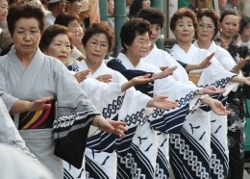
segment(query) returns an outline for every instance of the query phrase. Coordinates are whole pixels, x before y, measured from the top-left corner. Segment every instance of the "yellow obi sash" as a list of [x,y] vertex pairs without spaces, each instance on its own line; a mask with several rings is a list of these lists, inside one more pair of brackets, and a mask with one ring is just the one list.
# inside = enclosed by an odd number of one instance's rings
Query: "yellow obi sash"
[[189,80],[190,81],[192,81],[196,86],[200,78],[201,74],[202,73],[190,73],[188,74]]
[[52,128],[52,125],[55,118],[55,110],[56,112],[55,105],[55,100],[53,100],[46,103],[47,104],[51,104],[51,108],[46,109],[39,111],[31,112],[27,111],[29,112],[20,113],[19,116],[19,121],[18,128],[19,130],[32,129],[37,129]]

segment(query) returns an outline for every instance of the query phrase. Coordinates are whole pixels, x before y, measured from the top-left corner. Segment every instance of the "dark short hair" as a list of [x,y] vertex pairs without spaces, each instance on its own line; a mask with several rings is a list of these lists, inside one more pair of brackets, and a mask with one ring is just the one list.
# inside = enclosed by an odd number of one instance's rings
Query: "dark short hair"
[[[68,36],[70,40],[68,28],[64,26],[56,24],[50,26],[43,32],[39,45],[39,47],[43,52],[48,49],[49,46],[55,37],[60,34],[64,34]],[[72,46],[71,47],[72,49]]]
[[220,17],[219,21],[221,24],[225,16],[230,15],[238,16],[239,17],[238,13],[234,10],[230,9],[223,11]]
[[55,22],[53,23],[56,24],[62,25],[66,27],[67,27],[70,22],[74,20],[78,20],[76,21],[80,22],[78,15],[74,12],[71,12],[70,10],[70,12],[62,14],[59,14],[56,18]]
[[176,21],[177,23],[178,19],[182,19],[183,17],[187,17],[191,18],[193,23],[194,29],[198,28],[197,27],[197,19],[193,11],[189,9],[185,8],[179,8],[181,9],[177,10],[171,18],[170,21],[170,28],[173,32],[174,31],[176,26]]
[[125,45],[131,45],[136,37],[136,35],[142,35],[146,33],[149,33],[149,35],[151,34],[150,25],[150,24],[147,20],[140,18],[133,18],[128,21],[122,26],[120,34],[121,44],[124,49],[127,50]]
[[45,19],[43,11],[40,8],[29,5],[15,5],[10,7],[9,12],[7,18],[7,22],[9,31],[12,37],[16,26],[16,23],[19,19],[24,18],[28,19],[33,18],[35,18],[38,22],[39,28],[41,32],[42,33],[44,29],[44,24]]
[[88,41],[93,35],[98,34],[103,34],[107,37],[109,46],[108,51],[109,51],[113,48],[114,40],[114,33],[112,29],[104,22],[97,22],[99,23],[94,23],[90,26],[88,27],[84,33],[84,35],[82,39],[82,43],[85,47]]
[[134,0],[130,6],[129,11],[129,16],[130,18],[135,17],[137,13],[138,13],[141,8],[142,10],[142,4],[143,0]]
[[246,28],[250,23],[250,17],[248,16],[243,16],[240,21],[240,28],[239,33],[240,35],[243,31],[245,27]]
[[[198,20],[201,20],[203,16],[204,17],[208,17],[212,19],[211,20],[213,21],[214,28],[215,26],[213,38],[216,36],[219,30],[219,18],[215,11],[214,10],[210,10],[210,9],[208,10],[200,10],[197,14],[197,16],[196,14]],[[197,32],[198,31],[195,31],[195,35]]]
[[157,24],[161,26],[161,28],[163,27],[165,18],[164,19],[164,15],[159,9],[155,8],[149,7],[147,8],[142,9],[138,12],[137,17],[139,17],[145,19],[148,21],[152,24]]

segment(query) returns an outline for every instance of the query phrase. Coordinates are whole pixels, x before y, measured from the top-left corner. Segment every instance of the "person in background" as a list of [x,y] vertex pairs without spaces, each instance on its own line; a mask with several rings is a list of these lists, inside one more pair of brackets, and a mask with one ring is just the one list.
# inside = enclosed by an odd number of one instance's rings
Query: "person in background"
[[241,18],[239,27],[240,29],[239,28],[240,39],[239,43],[244,45],[248,46],[249,50],[250,48],[250,18],[249,16],[245,16]]
[[48,6],[48,10],[51,12],[45,16],[45,28],[50,27],[48,26],[53,25],[57,16],[64,13],[65,12],[66,4],[66,0],[50,0]]
[[81,0],[67,0],[67,3],[65,11],[68,12],[73,12],[77,14],[78,16],[80,13],[80,9],[82,5]]
[[[114,14],[114,0],[107,0],[108,4],[108,12],[109,16],[113,16]],[[115,28],[114,23],[114,19],[112,17],[108,17],[107,21],[110,27],[110,28],[114,30]]]
[[127,19],[129,16],[129,11],[130,7],[134,0],[126,0],[126,11]]
[[84,31],[85,31],[89,24],[89,4],[88,0],[82,0],[81,3],[82,4],[80,8],[80,12],[79,16],[80,24],[82,27]]
[[225,6],[222,10],[222,12],[226,10],[231,10],[229,9],[233,10],[238,11],[237,8],[239,5],[241,1],[239,0],[227,0],[227,2]]
[[[229,93],[227,101],[227,109],[231,112],[228,116],[228,137],[229,159],[229,172],[228,179],[237,179],[235,178],[241,179],[243,178],[244,164],[244,141],[246,116],[245,99],[250,98],[250,94],[249,92],[250,88],[246,85],[240,85],[236,91]],[[249,48],[245,45],[238,45],[233,38],[238,31],[239,27],[239,21],[240,17],[235,10],[230,9],[226,10],[221,14],[220,20],[221,37],[216,41],[222,42],[221,44],[230,54],[236,63],[242,59],[246,59],[247,61],[245,65],[241,69],[244,76],[249,77],[250,73],[249,69],[250,69],[249,57]],[[219,40],[223,38],[223,41]]]
[[227,1],[228,0],[218,0],[218,6],[220,13],[222,12],[223,8],[225,8]]
[[196,14],[198,11],[198,9],[196,0],[190,0],[189,3],[190,4],[186,7],[191,10]]
[[79,46],[81,38],[80,36],[79,38],[79,30],[80,22],[79,18],[77,14],[73,12],[69,12],[67,13],[58,15],[55,21],[55,25],[56,24],[62,25],[68,28],[70,33],[72,33],[71,39],[73,47],[73,49],[69,59],[69,65],[73,65],[75,69],[74,71],[78,71],[78,62],[86,58],[85,57],[76,47],[77,46]]
[[[105,131],[117,134],[123,136],[123,131],[127,131],[124,127],[125,123],[104,119],[87,98],[86,94],[81,88],[76,80],[62,63],[52,57],[44,55],[40,50],[38,46],[44,27],[44,14],[40,8],[28,5],[17,6],[10,7],[7,20],[10,33],[14,44],[7,55],[0,57],[1,62],[0,65],[1,73],[0,78],[0,88],[1,96],[9,112],[12,116],[21,136],[30,150],[38,159],[42,163],[54,174],[57,179],[63,179],[63,174],[62,159],[77,167],[81,168],[88,132],[90,125],[94,125]],[[58,112],[55,116],[55,108]],[[54,106],[57,101],[57,107]]]
[[129,18],[135,17],[136,15],[141,9],[146,8],[151,6],[151,1],[149,0],[134,0],[130,6],[129,14]]
[[86,56],[86,52],[82,43],[82,39],[84,35],[84,31],[82,26],[77,27],[79,28],[78,35],[78,39],[77,37],[78,41],[78,45],[76,45],[76,48],[85,56]]

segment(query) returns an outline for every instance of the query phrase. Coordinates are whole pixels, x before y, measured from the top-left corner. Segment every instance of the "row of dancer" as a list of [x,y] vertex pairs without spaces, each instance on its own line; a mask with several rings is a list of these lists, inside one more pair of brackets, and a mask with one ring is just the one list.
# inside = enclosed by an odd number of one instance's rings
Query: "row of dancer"
[[[26,144],[31,151],[38,159],[42,163],[53,172],[56,178],[62,178],[62,158],[77,167],[82,165],[83,156],[84,152],[87,135],[91,124],[109,133],[114,133],[120,136],[123,136],[125,122],[121,122],[112,120],[105,120],[90,102],[74,77],[65,67],[62,63],[51,57],[45,55],[39,50],[38,46],[44,26],[44,15],[41,9],[27,5],[22,6],[14,6],[9,9],[9,13],[7,18],[9,31],[14,44],[7,55],[1,57],[1,96],[9,112],[12,116],[19,131]],[[172,102],[160,97],[153,100],[146,96],[143,97],[144,107],[157,107],[167,109],[172,108],[176,106],[175,102]],[[61,40],[53,46],[60,47]],[[129,87],[134,84],[130,82],[125,86]],[[58,57],[65,58],[65,55],[59,55]],[[142,78],[144,81],[150,80]],[[55,101],[57,106],[55,111]],[[70,92],[73,88],[74,92]],[[50,53],[45,51],[43,53]]]
[[[198,83],[198,87],[188,82],[185,70],[178,80],[170,76],[155,81],[152,89],[152,84],[147,85],[148,94],[161,95],[167,95],[172,102],[157,98],[153,101],[132,89],[120,96],[108,95],[101,101],[109,101],[101,103],[97,91],[89,90],[90,99],[97,100],[95,104],[105,117],[114,119],[108,122],[96,113],[90,112],[93,119],[93,124],[105,131],[114,133],[123,136],[123,131],[128,130],[125,137],[120,139],[99,130],[94,130],[94,134],[87,140],[86,159],[88,170],[87,174],[89,178],[111,178],[120,177],[131,178],[139,176],[144,176],[149,178],[167,176],[167,165],[168,155],[167,146],[168,133],[182,133],[171,135],[175,151],[180,158],[184,151],[178,150],[179,144],[190,145],[191,153],[196,146],[205,148],[207,155],[200,156],[201,151],[193,153],[199,156],[198,160],[203,161],[204,156],[206,163],[198,162],[203,167],[195,169],[199,172],[184,169],[194,178],[198,173],[205,177],[209,171],[210,144],[205,143],[201,145],[201,141],[195,140],[196,134],[188,135],[191,131],[185,124],[190,120],[185,114],[192,115],[198,114],[200,109],[193,110],[190,114],[190,108],[197,105],[198,101],[208,105],[214,110],[216,114],[224,115],[228,114],[220,102],[204,94],[219,93],[223,91],[212,87],[201,88],[205,86],[215,85],[223,88],[229,80],[248,84],[248,78],[239,77],[235,74],[224,70],[216,60],[212,58],[212,64],[203,70]],[[76,103],[88,109],[91,104],[86,104],[86,99],[73,75],[60,63],[56,62],[57,60],[45,55],[38,49],[38,45],[43,27],[43,15],[40,9],[29,6],[11,7],[8,17],[9,28],[14,44],[10,52],[2,58],[1,68],[2,73],[1,88],[2,97],[10,113],[14,113],[14,119],[21,118],[16,113],[41,109],[51,109],[51,104],[45,104],[46,100],[50,101],[51,97],[47,98],[42,97],[52,96],[57,102],[58,119],[54,119],[53,115],[39,118],[35,122],[27,118],[23,118],[18,125],[22,126],[19,131],[27,145],[38,158],[54,172],[58,171],[57,178],[62,178],[61,163],[53,154],[53,148],[56,155],[78,167],[82,165],[82,160],[86,139],[89,131],[80,127],[86,126],[81,115],[86,116],[86,112],[91,110],[76,109]],[[142,19],[130,19],[121,30],[121,39],[125,52],[119,55],[120,62],[125,66],[124,74],[129,69],[134,69],[138,67],[137,71],[130,70],[130,74],[146,74],[150,72],[154,75],[163,74],[159,69],[143,62],[141,58],[146,56],[150,47],[156,47],[151,42],[150,34],[154,26]],[[103,63],[103,59],[112,46],[112,39],[108,34],[112,34],[109,28],[101,23],[94,24],[88,28],[83,39],[87,58],[80,63],[80,68],[86,70],[91,69],[90,75],[104,79],[112,74],[112,82],[120,84],[127,81],[118,73],[111,70]],[[53,54],[62,44],[61,38],[53,44],[54,40],[47,44],[47,48],[42,49],[45,54],[57,57],[67,58],[67,55]],[[42,153],[37,148],[42,141],[36,141],[37,145],[32,142],[31,137],[38,139],[42,137],[50,139],[48,146],[39,146],[44,147],[52,146],[50,155]],[[193,23],[187,13],[182,18],[177,16],[177,20],[173,30],[177,27],[184,27],[184,32],[188,26],[192,29]],[[207,129],[202,136],[202,140],[210,140],[209,123],[205,117],[201,119],[208,123],[201,125],[203,130]],[[144,110],[147,106],[166,109],[175,108],[170,110],[164,110],[156,109],[145,115]],[[200,62],[208,56],[208,51],[201,50],[202,55],[197,58]],[[70,51],[69,39],[65,32],[57,33],[68,40],[66,45]],[[185,33],[181,39],[187,40],[193,33]],[[135,78],[132,82],[146,82],[145,78]],[[177,69],[184,69],[173,60],[177,67],[173,73],[177,75]],[[190,161],[183,162],[182,167],[190,167]],[[118,154],[118,169],[114,164],[116,158]],[[56,143],[55,148],[52,139],[52,125],[53,127],[53,137]],[[27,84],[17,89],[16,84]],[[197,124],[204,121],[195,118]],[[194,146],[188,139],[196,141]],[[87,83],[84,88],[88,88],[91,83]],[[162,26],[156,23],[157,30]],[[78,154],[74,159],[71,153]],[[52,117],[42,124],[43,120]],[[125,122],[114,122],[119,119]],[[72,126],[68,121],[75,122]],[[195,95],[204,95],[199,97],[195,98]],[[57,163],[52,163],[54,157]],[[126,121],[127,127],[123,128]],[[23,80],[19,79],[22,75]],[[211,77],[208,81],[207,76]],[[69,169],[74,168],[70,165]],[[12,91],[20,89],[16,92]]]

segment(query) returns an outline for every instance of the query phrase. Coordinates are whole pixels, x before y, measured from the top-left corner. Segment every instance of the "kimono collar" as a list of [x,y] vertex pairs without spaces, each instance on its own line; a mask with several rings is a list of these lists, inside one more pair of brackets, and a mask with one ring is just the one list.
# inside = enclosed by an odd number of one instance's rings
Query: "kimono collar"
[[140,67],[144,64],[143,63],[141,59],[138,64],[136,65],[138,66],[134,66],[125,54],[121,53],[119,53],[117,57],[120,61],[121,59],[122,64],[128,69],[140,69],[143,67]]
[[156,45],[155,43],[154,46],[147,56],[146,55],[143,59],[142,57],[142,61],[144,59],[149,59],[153,60],[157,55],[156,54],[158,50],[157,46]]
[[37,48],[37,50],[27,69],[24,69],[19,58],[17,56],[15,52],[15,46],[13,45],[10,50],[8,54],[7,55],[9,59],[9,61],[13,63],[17,68],[20,68],[20,66],[23,70],[24,71],[30,70],[31,67],[33,70],[37,68],[35,67],[39,67],[41,63],[43,63],[44,58],[44,54],[41,52],[39,48]]
[[[212,41],[208,49],[207,50],[212,53],[215,52],[216,52],[216,51],[218,47],[215,43],[216,42]],[[197,42],[197,40],[195,40],[193,44],[195,47],[200,48]]]
[[187,59],[191,58],[195,55],[196,51],[197,48],[192,44],[191,45],[188,51],[189,52],[185,52],[178,44],[175,44],[172,49],[173,55],[174,56],[176,60],[183,62],[187,61]]
[[[94,78],[96,78],[106,73],[107,66],[106,65],[104,62],[105,61],[103,61],[96,71],[94,73],[90,73],[87,77]],[[83,60],[79,63],[79,71],[82,71],[88,69],[90,68],[88,67],[86,62]]]

